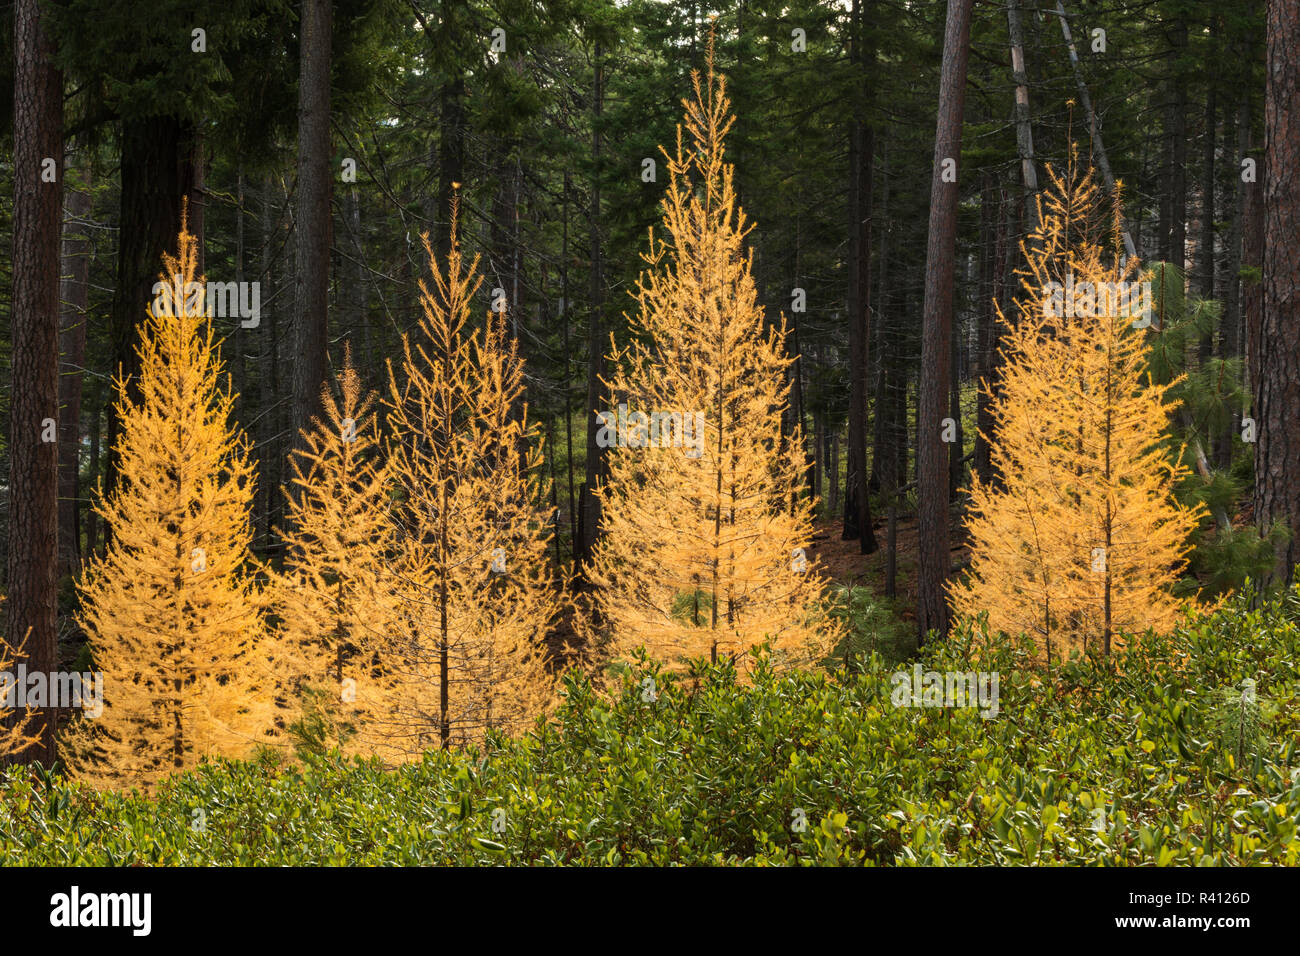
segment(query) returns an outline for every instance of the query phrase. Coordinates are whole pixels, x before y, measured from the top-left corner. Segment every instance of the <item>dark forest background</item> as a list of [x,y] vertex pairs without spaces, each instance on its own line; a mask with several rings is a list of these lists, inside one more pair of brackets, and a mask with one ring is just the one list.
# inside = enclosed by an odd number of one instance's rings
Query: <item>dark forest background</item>
[[[209,281],[260,283],[260,324],[215,319],[259,471],[255,545],[276,561],[286,456],[348,344],[366,385],[381,388],[401,334],[416,325],[425,231],[445,251],[454,185],[460,183],[462,244],[483,257],[483,311],[499,289],[527,368],[527,402],[543,424],[558,510],[556,563],[579,571],[600,528],[592,487],[602,473],[593,415],[610,338],[621,343],[646,240],[669,176],[659,144],[671,145],[692,71],[703,68],[710,22],[737,116],[729,142],[763,304],[790,317],[791,419],[805,429],[808,491],[821,499],[822,533],[864,554],[888,550],[879,587],[892,598],[914,565],[918,624],[945,628],[934,598],[953,563],[926,558],[960,544],[960,490],[971,471],[990,477],[980,379],[997,377],[996,300],[1009,310],[1045,164],[1095,163],[1108,190],[1120,180],[1133,252],[1157,268],[1161,347],[1172,371],[1189,374],[1175,429],[1195,470],[1184,493],[1211,503],[1193,566],[1199,586],[1226,590],[1253,570],[1285,576],[1294,562],[1284,531],[1300,519],[1300,436],[1284,407],[1294,367],[1261,384],[1261,355],[1296,355],[1295,133],[1274,103],[1295,105],[1297,14],[1294,4],[1259,0],[1006,0],[686,3],[679,0],[178,2],[22,1],[0,5],[0,476],[0,539],[11,620],[35,622],[36,654],[55,626],[64,656],[76,653],[72,579],[105,537],[91,506],[96,484],[114,481],[112,376],[132,373],[136,336],[164,251],[173,250],[185,201]],[[930,227],[936,132],[959,131],[957,208],[941,238]],[[918,421],[937,408],[958,427],[939,468],[918,468]],[[1258,447],[1241,439],[1247,417],[1274,437],[1270,482],[1255,483]],[[945,32],[960,29],[969,15],[965,76],[944,70]],[[29,439],[53,406],[59,415],[57,469]],[[935,238],[951,243],[951,310],[933,292],[944,271],[926,251]],[[60,186],[23,197],[44,157],[54,157]],[[919,518],[920,556],[898,555],[900,534]],[[1277,176],[1265,176],[1270,131]],[[56,274],[58,303],[38,279]]]

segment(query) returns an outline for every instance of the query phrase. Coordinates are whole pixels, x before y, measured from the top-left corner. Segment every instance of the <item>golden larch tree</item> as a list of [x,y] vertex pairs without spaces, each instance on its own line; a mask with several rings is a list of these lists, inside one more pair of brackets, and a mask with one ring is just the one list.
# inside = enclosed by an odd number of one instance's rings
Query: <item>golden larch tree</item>
[[993,432],[986,436],[1000,484],[972,480],[967,525],[971,548],[970,572],[948,589],[954,613],[972,617],[986,610],[992,631],[1031,636],[1049,659],[1076,651],[1110,651],[1116,634],[1169,631],[1182,611],[1169,589],[1185,566],[1190,538],[1204,511],[1179,505],[1172,491],[1186,473],[1167,430],[1175,405],[1167,393],[1174,384],[1153,383],[1148,366],[1149,285],[1144,290],[1138,261],[1121,257],[1119,195],[1107,211],[1089,172],[1077,174],[1072,156],[1065,177],[1048,167],[1050,185],[1040,212],[1040,227],[1025,245],[1022,291],[1010,320],[997,309],[1003,328],[1003,382],[995,393],[983,385],[992,405]]
[[[11,646],[4,632],[0,632],[0,763],[9,756],[21,753],[37,741],[38,737],[32,733],[35,716],[33,707],[28,702],[21,710],[17,706],[18,700],[17,675],[14,671],[15,666],[25,659],[25,642],[16,647]],[[5,598],[0,594],[0,607]]]
[[80,584],[81,622],[87,633],[95,668],[104,675],[104,710],[98,719],[75,723],[68,738],[69,763],[78,774],[98,781],[149,785],[167,773],[187,769],[207,755],[242,756],[270,738],[283,714],[276,698],[284,693],[270,667],[275,656],[264,637],[261,594],[254,581],[258,566],[250,552],[254,470],[247,440],[231,421],[233,400],[205,310],[203,278],[197,276],[197,242],[182,224],[178,257],[164,256],[165,271],[140,332],[138,397],[133,397],[123,376],[115,381],[122,431],[116,450],[120,464],[118,484],[108,495],[100,488],[96,510],[112,533],[105,555],[90,564]]
[[694,100],[685,100],[685,129],[678,127],[675,153],[663,150],[672,178],[661,204],[666,241],[650,233],[645,269],[635,293],[639,308],[629,319],[632,345],[613,354],[613,371],[606,385],[619,407],[602,411],[600,442],[610,449],[610,474],[599,490],[603,534],[594,551],[589,577],[595,585],[599,619],[610,633],[613,654],[625,654],[640,646],[664,662],[725,653],[739,656],[768,639],[778,665],[820,662],[838,637],[833,624],[816,613],[825,582],[809,553],[814,501],[800,494],[804,464],[800,432],[782,434],[788,391],[785,318],[771,326],[758,303],[746,237],[750,228],[734,194],[732,165],[725,161],[725,139],[733,121],[724,78],[715,72],[710,51],[707,77],[693,72]]
[[389,658],[396,686],[396,709],[388,715],[388,747],[415,756],[429,747],[473,744],[490,728],[519,733],[554,701],[554,682],[547,669],[546,637],[562,607],[548,556],[551,523],[538,434],[523,400],[523,364],[513,340],[507,337],[504,311],[489,312],[484,327],[472,324],[473,298],[480,285],[477,257],[467,266],[457,239],[454,207],[450,249],[442,264],[424,237],[434,284],[421,280],[422,318],[417,329],[404,337],[400,378],[390,360],[388,397],[389,460],[399,491],[395,510],[400,552],[394,564],[402,607]]
[[385,668],[391,632],[402,606],[390,565],[397,545],[391,511],[391,475],[383,455],[373,392],[365,392],[348,348],[337,376],[338,396],[326,385],[322,390],[323,418],[314,419],[312,429],[302,433],[302,447],[290,455],[291,481],[285,492],[285,570],[274,578],[275,605],[286,654],[294,656],[308,686],[322,697],[314,712],[330,718],[336,733],[346,731],[345,752],[369,754],[383,749],[384,736],[374,731],[393,708],[393,679]]

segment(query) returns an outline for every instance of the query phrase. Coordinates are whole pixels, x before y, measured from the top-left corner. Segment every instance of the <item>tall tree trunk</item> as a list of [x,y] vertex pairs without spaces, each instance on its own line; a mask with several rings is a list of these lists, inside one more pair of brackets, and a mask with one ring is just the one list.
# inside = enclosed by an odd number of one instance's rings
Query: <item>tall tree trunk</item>
[[571,182],[570,170],[566,167],[564,175],[563,208],[563,224],[560,269],[561,273],[561,299],[562,345],[564,353],[564,368],[561,391],[566,443],[566,464],[568,495],[568,515],[570,538],[570,555],[576,557],[577,539],[577,500],[573,451],[572,394],[572,382],[570,360],[570,333],[569,244],[569,201]]
[[[1255,270],[1257,276],[1262,276],[1265,256],[1265,197],[1266,193],[1262,170],[1266,159],[1260,156],[1260,180],[1253,184],[1246,184],[1246,201],[1243,226],[1242,261],[1244,269]],[[1261,277],[1256,277],[1243,282],[1242,300],[1244,340],[1243,353],[1246,359],[1246,383],[1253,396],[1258,388],[1259,379],[1258,350],[1262,345],[1261,336],[1264,305],[1264,285]]]
[[202,129],[195,129],[190,160],[192,164],[192,188],[189,209],[189,231],[195,236],[197,256],[197,272],[200,277],[206,274],[206,194],[205,190],[206,178],[206,150]]
[[[62,76],[52,63],[53,47],[43,26],[39,0],[15,0],[14,169],[12,348],[8,554],[8,641],[13,648],[25,645],[27,671],[45,673],[51,681],[58,666],[56,615],[58,538],[58,444],[48,429],[58,416],[60,242],[61,234],[63,158]],[[16,762],[35,762],[49,768],[54,763],[58,712],[52,707],[37,711],[31,728],[37,743],[14,757]]]
[[[1007,292],[1016,292],[1017,270],[1038,247],[1039,209],[1039,187],[1036,167],[1029,96],[1029,83],[1025,60],[1021,0],[1007,0],[1008,35],[1011,49],[1012,73],[1016,88],[1014,110],[1022,192],[1018,202],[1007,208],[998,223],[998,239],[1001,243],[993,269],[994,295],[1003,307],[1003,316],[1015,320],[1010,302],[1003,302]],[[1002,364],[997,345],[1001,332],[996,319],[991,317],[988,330],[990,363],[989,384],[995,391],[1000,389]],[[987,443],[977,438],[976,468],[982,479],[994,485],[1001,485],[1001,476],[993,466]],[[981,394],[977,408],[977,428],[987,433],[993,426],[992,401]],[[1016,250],[1013,236],[1024,236],[1023,254]],[[1061,8],[1062,26],[1069,41],[1068,27]],[[1077,57],[1072,60],[1077,71]]]
[[838,428],[828,427],[826,431],[826,448],[828,495],[828,514],[832,515],[838,512],[839,498],[839,456],[838,451],[839,445]]
[[871,330],[878,369],[874,396],[873,449],[869,489],[883,491],[887,496],[899,485],[905,483],[906,467],[906,357],[902,355],[902,334],[895,309],[891,306],[893,290],[890,285],[891,259],[889,206],[891,182],[888,145],[882,151],[882,187],[879,207],[881,221],[888,225],[880,233],[876,248],[878,258],[875,318]]
[[[1225,112],[1225,154],[1229,160],[1225,165],[1232,184],[1233,203],[1227,238],[1225,244],[1226,260],[1219,276],[1219,294],[1223,303],[1220,342],[1220,356],[1224,360],[1243,356],[1241,286],[1242,249],[1247,188],[1259,190],[1262,185],[1242,183],[1240,161],[1247,156],[1250,148],[1250,120],[1249,97],[1243,97],[1235,114]],[[1230,468],[1238,433],[1237,421],[1229,420],[1220,439],[1216,464],[1222,469]],[[1233,117],[1229,131],[1229,117]]]
[[[1101,171],[1104,185],[1111,194],[1115,193],[1116,181],[1111,168],[1100,129],[1097,124],[1089,92],[1083,74],[1068,22],[1068,17],[1062,0],[1057,0],[1056,9],[1067,48],[1077,89],[1089,123],[1092,155]],[[1137,253],[1133,239],[1127,227],[1122,227],[1122,238],[1128,257],[1136,257]],[[1167,258],[1167,254],[1162,254],[1162,258]]]
[[256,376],[259,406],[262,410],[256,426],[259,470],[258,487],[260,505],[255,514],[255,538],[269,555],[273,549],[273,530],[276,526],[275,515],[277,502],[282,500],[279,490],[282,405],[278,397],[278,349],[279,315],[283,308],[274,306],[278,289],[290,288],[276,281],[274,245],[276,235],[271,176],[263,177],[261,192],[261,246],[259,275],[265,302],[273,304],[267,311],[267,326],[255,340],[257,344]]
[[851,126],[849,185],[850,234],[849,239],[848,342],[849,378],[848,442],[843,539],[859,539],[861,553],[870,554],[877,548],[871,522],[866,454],[867,389],[869,366],[869,339],[872,172],[874,141],[872,126],[864,119],[869,93],[867,83],[875,53],[868,50],[863,34],[862,0],[853,0],[852,19],[854,25],[851,58],[863,86],[854,98],[854,115]]
[[1180,60],[1188,41],[1186,21],[1180,16],[1175,21],[1173,28],[1173,70],[1169,125],[1171,141],[1171,164],[1169,185],[1170,201],[1170,225],[1169,256],[1174,265],[1181,270],[1186,269],[1187,167],[1186,119],[1187,107],[1187,92]]
[[440,95],[441,109],[439,152],[439,182],[438,215],[434,230],[435,236],[434,249],[440,261],[445,261],[450,249],[450,233],[453,201],[459,185],[464,182],[465,142],[465,80],[459,73],[444,85]]
[[954,500],[961,483],[962,467],[962,460],[964,456],[964,430],[961,406],[960,381],[961,354],[960,341],[960,332],[957,328],[954,315],[954,327],[950,336],[951,346],[949,369],[949,417],[953,420],[954,440],[948,444],[949,482],[949,490],[950,500]]
[[[1199,219],[1200,228],[1199,247],[1199,291],[1202,298],[1212,299],[1215,292],[1215,157],[1217,141],[1217,118],[1215,93],[1212,85],[1207,94],[1204,122],[1205,128],[1202,158],[1202,207]],[[1214,331],[1210,330],[1201,338],[1198,348],[1198,357],[1203,366],[1212,355],[1215,337]]]
[[[1165,185],[1171,181],[1172,152],[1173,148],[1171,139],[1167,133],[1161,137],[1159,173],[1159,193],[1157,231],[1157,258],[1161,261],[1171,261],[1170,241],[1172,214],[1172,191]],[[1170,109],[1165,107],[1165,124],[1167,128]]]
[[[285,224],[279,247],[278,279],[274,282],[284,302],[282,309],[270,311],[268,326],[267,396],[271,400],[274,411],[270,433],[272,440],[272,483],[268,488],[268,555],[278,566],[285,552],[285,538],[276,531],[285,527],[286,497],[280,490],[287,472],[288,452],[293,440],[292,367],[295,344],[293,334],[298,288],[297,245],[294,239],[295,219],[293,198],[288,185],[281,178],[278,193],[279,216]],[[403,263],[409,263],[409,257],[403,257]]]
[[1269,0],[1267,16],[1267,79],[1265,103],[1266,151],[1264,166],[1264,207],[1263,306],[1259,335],[1252,342],[1257,372],[1255,409],[1259,424],[1255,463],[1255,515],[1262,526],[1278,520],[1287,526],[1291,538],[1278,548],[1273,577],[1274,583],[1287,583],[1300,551],[1300,396],[1300,291],[1296,280],[1300,273],[1300,8],[1287,0]]
[[466,124],[466,87],[463,68],[457,59],[448,55],[449,51],[457,48],[458,15],[464,0],[450,0],[442,4],[442,18],[436,34],[432,32],[417,8],[414,13],[420,21],[430,42],[426,62],[431,72],[440,69],[446,72],[439,91],[438,194],[433,246],[439,260],[445,262],[450,249],[450,232],[452,208],[456,191],[464,180]]
[[1217,126],[1217,103],[1213,88],[1208,93],[1204,120],[1205,130],[1202,158],[1202,209],[1200,219],[1201,236],[1199,240],[1200,252],[1199,285],[1201,297],[1208,299],[1214,297],[1215,285],[1215,201]]
[[[232,338],[233,348],[229,363],[231,377],[235,395],[234,413],[237,421],[246,421],[246,413],[250,407],[245,396],[247,384],[246,364],[247,348],[247,336],[241,319],[234,323]],[[246,278],[244,266],[246,245],[245,218],[245,172],[241,161],[236,169],[235,240],[234,262],[235,266],[235,280],[241,287]]]
[[87,220],[91,207],[89,191],[90,161],[83,158],[78,167],[81,188],[66,189],[61,298],[62,304],[60,347],[62,355],[59,382],[60,409],[59,432],[59,576],[75,574],[80,565],[80,484],[79,480],[81,411],[85,360],[89,270],[92,245],[87,233]]
[[[176,251],[184,201],[191,197],[193,184],[193,130],[191,124],[173,115],[123,119],[121,125],[121,186],[117,275],[110,322],[111,374],[125,376],[129,398],[139,401],[138,380],[137,329],[154,297],[152,290],[162,271],[162,254]],[[118,470],[117,449],[121,425],[118,417],[116,395],[107,397],[107,411],[105,488],[110,491],[116,486]],[[104,524],[105,545],[112,531]]]
[[1020,160],[1021,181],[1024,189],[1024,201],[1025,217],[1030,235],[1036,230],[1038,219],[1037,201],[1038,185],[1034,155],[1028,81],[1024,55],[1023,32],[1020,7],[1021,0],[1007,0],[1007,13],[1013,77],[1016,86],[1015,99],[1015,116],[1017,149]]
[[293,405],[291,447],[301,447],[301,430],[310,429],[313,417],[320,415],[321,388],[326,376],[327,359],[329,274],[332,224],[331,210],[330,91],[332,11],[331,0],[302,0],[299,94],[299,130],[295,222],[297,283],[293,333],[294,356],[292,380]]
[[[89,455],[88,486],[94,486],[100,478],[102,469],[101,434],[104,400],[107,390],[103,385],[92,380],[91,391],[91,406],[89,432]],[[92,507],[86,510],[85,559],[90,560],[98,554],[98,529],[99,519]]]
[[599,502],[595,495],[596,486],[607,474],[606,452],[597,444],[598,428],[597,414],[604,398],[604,390],[601,381],[604,369],[604,345],[602,329],[604,286],[601,235],[601,154],[604,81],[601,44],[597,43],[595,49],[592,138],[593,174],[589,212],[590,246],[590,313],[588,339],[588,368],[584,419],[586,423],[586,475],[580,494],[577,557],[578,568],[584,566],[589,559],[597,536],[600,513]]
[[973,471],[985,485],[994,480],[989,441],[993,428],[992,405],[989,392],[996,388],[999,378],[998,348],[1000,337],[996,307],[1000,283],[1000,258],[1004,250],[1003,212],[1000,186],[991,170],[983,174],[981,205],[981,244],[977,347],[978,365],[977,372],[976,429],[974,451]]
[[354,184],[348,191],[346,198],[347,230],[349,234],[348,251],[343,271],[347,279],[346,297],[348,337],[352,344],[352,352],[357,366],[371,383],[375,382],[367,340],[368,320],[368,293],[364,264],[365,253],[362,239],[361,204],[357,188]]
[[[815,458],[808,450],[808,439],[805,420],[805,405],[803,383],[804,374],[803,370],[804,362],[799,335],[799,323],[797,314],[791,313],[785,344],[787,357],[792,360],[788,368],[790,396],[787,411],[791,425],[790,434],[793,435],[795,427],[799,429],[799,450],[805,462],[804,481],[807,488],[811,491],[814,484]],[[797,497],[799,491],[795,489],[791,495]],[[790,506],[794,506],[793,499]]]
[[[891,436],[889,417],[892,407],[888,390],[891,383],[890,355],[891,343],[887,328],[888,318],[883,308],[882,301],[877,294],[877,309],[872,330],[872,345],[877,364],[873,393],[872,438],[871,465],[868,478],[868,489],[872,492],[882,492],[889,484],[887,471],[893,459],[893,449],[889,448],[888,441]],[[885,266],[883,258],[880,263],[882,270]]]
[[[812,490],[813,497],[822,507],[825,503],[824,484],[825,463],[825,446],[826,426],[823,402],[816,402],[812,407],[813,431],[812,441],[813,455]],[[828,511],[826,517],[832,517]]]
[[943,637],[948,633],[949,613],[944,587],[950,568],[948,448],[942,440],[941,420],[947,415],[952,325],[953,289],[959,183],[943,181],[946,169],[955,169],[960,158],[963,114],[973,0],[948,0],[932,174],[922,328],[922,356],[918,394],[918,469],[919,537],[918,608],[919,644],[931,629]]

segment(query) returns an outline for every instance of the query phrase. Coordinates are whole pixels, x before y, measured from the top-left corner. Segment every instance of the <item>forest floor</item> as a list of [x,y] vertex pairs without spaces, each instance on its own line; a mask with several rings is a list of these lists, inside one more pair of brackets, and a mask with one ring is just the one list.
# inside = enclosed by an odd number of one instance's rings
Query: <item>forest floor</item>
[[[843,519],[822,519],[815,524],[812,552],[831,580],[838,584],[851,587],[866,587],[879,597],[886,597],[886,521],[876,521],[873,527],[877,549],[869,555],[861,554],[859,540],[843,540]],[[915,622],[916,589],[919,543],[918,521],[915,515],[898,517],[896,536],[896,591],[894,598],[900,620]],[[961,568],[969,561],[969,548],[963,542],[952,548],[952,565]]]

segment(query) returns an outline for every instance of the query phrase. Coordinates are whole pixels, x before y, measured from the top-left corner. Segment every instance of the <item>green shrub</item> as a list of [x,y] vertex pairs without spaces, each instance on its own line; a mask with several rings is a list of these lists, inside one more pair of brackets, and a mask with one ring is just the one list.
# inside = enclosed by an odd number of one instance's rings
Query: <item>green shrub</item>
[[905,622],[898,613],[896,602],[877,596],[869,587],[836,585],[830,589],[827,612],[844,623],[846,635],[831,653],[828,663],[840,665],[857,660],[872,653],[877,653],[887,662],[898,662],[909,658],[916,650],[917,631],[914,623]]
[[[1252,608],[1249,595],[1163,639],[1147,635],[1114,660],[1074,660],[1043,671],[1025,667],[1024,648],[995,643],[970,623],[917,659],[926,670],[999,672],[999,716],[984,720],[975,708],[895,707],[890,679],[899,666],[869,652],[849,670],[778,675],[760,659],[745,682],[727,662],[676,678],[639,659],[622,676],[621,693],[605,697],[580,675],[567,679],[567,700],[553,719],[522,740],[491,738],[480,752],[427,754],[421,762],[387,772],[376,764],[308,754],[299,761],[216,762],[165,782],[154,795],[97,793],[48,774],[12,771],[0,783],[0,865],[137,864],[746,864],[956,865],[961,864],[1296,864],[1300,784],[1293,777],[1300,724],[1296,695],[1300,650],[1300,596],[1293,592]],[[1259,702],[1245,725],[1225,723],[1224,708],[1246,679],[1255,681]]]

